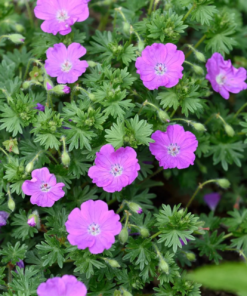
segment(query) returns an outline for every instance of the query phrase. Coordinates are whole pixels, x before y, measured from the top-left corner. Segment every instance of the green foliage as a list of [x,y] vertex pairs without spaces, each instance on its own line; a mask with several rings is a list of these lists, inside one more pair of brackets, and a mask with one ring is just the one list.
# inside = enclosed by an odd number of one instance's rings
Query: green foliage
[[198,217],[190,213],[186,213],[184,209],[180,209],[180,205],[174,206],[173,211],[169,205],[162,205],[162,210],[159,211],[159,214],[155,214],[155,216],[157,221],[156,225],[158,228],[160,233],[158,242],[161,243],[165,242],[165,246],[172,247],[175,254],[178,247],[182,248],[182,243],[181,245],[180,238],[186,245],[188,240],[192,240],[196,239],[191,235],[194,231],[198,230],[199,225],[198,224]]
[[3,246],[1,250],[0,249],[0,254],[2,257],[1,261],[4,263],[12,262],[10,263],[15,264],[20,260],[22,260],[26,257],[25,256],[27,250],[27,246],[24,244],[20,245],[22,244],[19,242],[17,242],[14,246],[9,243],[8,241],[7,245]]

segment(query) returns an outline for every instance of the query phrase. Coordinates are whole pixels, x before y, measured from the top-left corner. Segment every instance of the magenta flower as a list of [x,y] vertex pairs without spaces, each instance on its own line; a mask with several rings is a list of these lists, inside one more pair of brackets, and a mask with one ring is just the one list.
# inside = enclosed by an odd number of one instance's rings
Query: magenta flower
[[207,60],[206,66],[208,74],[206,75],[206,79],[210,82],[214,91],[219,93],[225,99],[229,99],[229,92],[234,93],[238,93],[243,90],[247,89],[247,84],[244,82],[247,77],[246,70],[242,67],[238,69],[234,68],[231,63],[231,60],[225,61],[222,56],[222,55],[218,53],[214,53],[211,58]]
[[46,84],[46,86],[47,90],[51,90],[53,87],[48,81]]
[[105,144],[100,150],[100,152],[97,152],[95,162],[96,165],[91,167],[88,172],[88,176],[93,179],[92,183],[96,183],[97,187],[103,187],[104,191],[111,192],[121,191],[123,187],[125,187],[133,182],[136,178],[140,169],[137,158],[136,159],[137,154],[133,148],[129,147],[124,148],[122,147],[115,151],[113,146],[110,144]]
[[8,213],[4,211],[0,211],[0,227],[5,226],[7,224],[7,220],[9,216],[9,213]]
[[8,213],[4,211],[0,211],[0,227],[3,226],[5,226],[7,224],[7,220],[9,216],[9,213]]
[[54,203],[64,196],[65,192],[61,189],[66,185],[63,183],[56,183],[56,178],[54,174],[50,174],[48,168],[44,167],[45,168],[37,169],[32,171],[32,179],[24,181],[22,187],[22,191],[27,195],[31,195],[31,203],[43,207],[52,207]]
[[66,86],[63,88],[63,92],[66,94],[69,94],[70,92],[70,87]]
[[174,44],[168,43],[166,45],[162,44],[154,43],[154,44],[145,48],[142,52],[142,56],[137,58],[135,65],[137,69],[137,73],[140,74],[140,77],[146,87],[151,90],[158,89],[158,87],[162,86],[170,88],[176,85],[183,76],[182,72],[183,68],[182,65],[185,59],[184,53],[178,49]]
[[54,296],[85,296],[87,293],[87,289],[85,285],[81,282],[77,280],[75,276],[69,275],[65,275],[62,277],[56,277],[49,279],[44,283],[40,284],[37,290],[37,292],[38,296],[49,296],[47,295]]
[[204,195],[204,200],[205,202],[212,211],[216,211],[215,210],[221,198],[221,195],[218,193],[212,193]]
[[37,103],[37,107],[33,108],[43,112],[45,111],[45,106],[39,103]]
[[183,127],[177,124],[168,126],[168,127],[166,132],[158,131],[152,134],[151,138],[156,141],[154,143],[150,143],[149,147],[151,152],[159,162],[159,165],[164,167],[164,169],[174,168],[183,169],[188,167],[194,164],[195,157],[194,153],[198,145],[198,142],[194,134],[190,132],[185,132]]
[[34,13],[36,17],[44,21],[41,26],[42,30],[47,33],[51,33],[55,35],[59,32],[61,35],[65,35],[71,33],[71,26],[76,22],[81,22],[86,20],[89,15],[89,11],[87,3],[90,1],[80,0],[67,1],[63,0],[57,0],[53,1],[49,0],[38,0],[37,5],[34,10]]
[[27,224],[32,227],[35,227],[36,225],[35,218],[34,217],[30,217],[32,218],[28,219]]
[[104,201],[98,200],[96,201],[90,200],[85,202],[81,204],[81,209],[76,208],[68,215],[68,220],[65,224],[68,233],[69,233],[68,237],[67,237],[71,245],[76,245],[80,249],[84,249],[88,247],[90,252],[93,254],[97,254],[102,253],[106,248],[106,250],[110,249],[112,245],[115,241],[115,236],[121,232],[122,226],[119,220],[120,218],[118,214],[115,214],[113,210],[108,211],[108,205]]
[[78,43],[74,43],[70,44],[68,48],[62,43],[53,45],[55,46],[50,48],[46,51],[47,56],[47,60],[45,62],[45,68],[48,74],[52,77],[57,77],[57,83],[72,83],[76,82],[81,75],[85,72],[87,67],[88,67],[88,63],[84,60],[80,62],[79,58],[86,54],[86,49]]
[[[16,263],[16,267],[17,266],[22,269],[24,269],[25,265],[23,261],[24,260],[20,260]],[[16,268],[15,271],[17,273],[18,273]]]

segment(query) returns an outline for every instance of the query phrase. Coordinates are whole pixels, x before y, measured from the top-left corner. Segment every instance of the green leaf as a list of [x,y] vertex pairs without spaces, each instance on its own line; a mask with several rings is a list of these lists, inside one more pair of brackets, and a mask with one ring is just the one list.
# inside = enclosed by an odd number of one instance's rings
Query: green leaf
[[247,268],[246,264],[242,263],[226,263],[221,265],[215,266],[205,266],[194,271],[188,274],[187,277],[191,280],[198,282],[211,289],[217,290],[221,290],[234,293],[239,292],[245,292],[247,289],[247,282],[246,280]]
[[25,257],[26,252],[28,247],[24,244],[21,245],[20,242],[18,242],[14,245],[16,246],[12,246],[10,242],[8,242],[7,245],[3,246],[1,250],[0,251],[0,255],[3,256],[2,261],[4,263],[12,262],[10,263],[15,264],[20,260],[23,260]]
[[168,108],[167,107],[171,108],[172,107],[176,111],[179,106],[179,102],[177,94],[173,91],[168,91],[164,92],[160,92],[158,96],[157,97],[158,100],[161,100],[161,102],[160,102],[164,109]]
[[119,148],[123,146],[124,141],[125,131],[124,122],[123,122],[118,119],[116,124],[114,122],[111,128],[112,129],[109,129],[105,130],[106,134],[105,139],[106,137],[107,142],[112,144],[115,148]]
[[193,10],[191,15],[191,19],[201,23],[202,25],[206,24],[205,25],[209,26],[211,21],[213,20],[213,17],[218,11],[215,6],[211,5],[203,4],[199,4],[201,5],[197,5],[195,9]]

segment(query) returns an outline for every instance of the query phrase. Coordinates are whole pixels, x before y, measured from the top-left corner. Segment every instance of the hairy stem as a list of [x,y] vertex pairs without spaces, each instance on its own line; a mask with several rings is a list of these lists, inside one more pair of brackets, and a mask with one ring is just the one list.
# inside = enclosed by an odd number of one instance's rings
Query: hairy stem
[[247,105],[247,103],[246,103],[241,107],[240,108],[235,114],[234,117],[237,117],[241,112]]
[[153,3],[154,5],[154,0],[150,0],[150,3],[148,11],[148,15],[150,15],[152,13]]
[[[197,44],[193,47],[196,48],[205,40],[206,36],[206,34],[196,43]],[[188,58],[191,54],[193,52],[191,49],[185,56],[185,58]]]
[[190,14],[194,9],[196,6],[195,2],[192,7],[191,7],[183,18],[182,20],[185,21]]

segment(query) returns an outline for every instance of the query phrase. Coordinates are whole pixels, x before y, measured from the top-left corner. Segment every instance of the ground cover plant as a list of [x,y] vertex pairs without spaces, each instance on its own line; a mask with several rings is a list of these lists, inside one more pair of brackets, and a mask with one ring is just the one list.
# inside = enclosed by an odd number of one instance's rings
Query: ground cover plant
[[0,289],[3,296],[85,296],[110,296],[153,295],[162,296],[235,295],[246,296],[247,216],[246,201],[247,185],[247,105],[246,101],[247,35],[247,2],[242,0],[60,0],[0,0],[0,248]]

